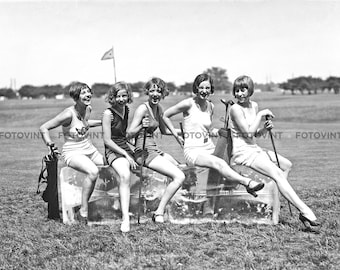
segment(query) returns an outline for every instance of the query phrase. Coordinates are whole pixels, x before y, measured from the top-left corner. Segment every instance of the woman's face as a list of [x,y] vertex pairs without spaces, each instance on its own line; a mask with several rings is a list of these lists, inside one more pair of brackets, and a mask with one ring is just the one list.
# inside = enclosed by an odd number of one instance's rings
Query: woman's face
[[249,92],[247,87],[241,87],[236,89],[234,94],[236,99],[237,99],[238,103],[243,103],[247,101],[248,101],[249,97]]
[[78,102],[82,103],[87,106],[91,104],[91,102],[92,94],[90,89],[86,87],[86,88],[81,89],[78,100]]
[[162,90],[158,85],[154,84],[153,84],[148,91],[149,101],[151,104],[156,105],[159,103],[162,97]]
[[118,91],[116,96],[115,99],[117,105],[122,107],[126,105],[128,103],[128,99],[129,99],[128,93],[126,89],[123,89]]
[[210,97],[211,91],[211,85],[209,81],[210,80],[206,80],[206,81],[201,82],[198,87],[198,91],[196,95],[201,99],[208,99],[209,95]]

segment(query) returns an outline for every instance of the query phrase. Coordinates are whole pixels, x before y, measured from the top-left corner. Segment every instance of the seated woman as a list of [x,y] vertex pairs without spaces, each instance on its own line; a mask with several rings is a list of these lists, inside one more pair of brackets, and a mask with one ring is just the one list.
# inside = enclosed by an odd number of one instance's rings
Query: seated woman
[[[222,159],[214,155],[215,146],[210,137],[213,136],[218,136],[218,129],[211,127],[214,106],[208,99],[210,95],[214,92],[214,87],[212,78],[207,74],[200,74],[194,79],[193,88],[194,97],[188,98],[167,109],[164,113],[164,119],[166,124],[172,133],[176,134],[176,131],[173,126],[170,119],[173,116],[182,112],[184,119],[183,126],[185,139],[184,144],[184,155],[188,164],[198,166],[210,168],[217,170],[222,176],[231,180],[234,180],[245,186],[248,193],[249,193],[256,197],[256,191],[260,190],[264,187],[264,183],[259,183],[241,175],[229,167],[229,165]],[[177,135],[177,139],[180,140],[182,139]]]
[[230,109],[230,122],[229,126],[231,130],[233,143],[232,162],[248,166],[270,177],[276,181],[278,188],[282,195],[300,211],[299,219],[306,226],[319,226],[315,216],[311,209],[299,198],[289,183],[287,179],[292,166],[291,162],[278,154],[278,158],[281,169],[275,164],[275,152],[264,150],[257,145],[255,141],[255,137],[262,135],[273,127],[271,119],[264,122],[264,128],[259,128],[262,118],[266,116],[274,117],[273,113],[267,109],[258,111],[258,106],[256,102],[249,100],[254,91],[254,84],[251,78],[247,76],[240,76],[235,81],[233,87],[233,93],[237,101]]
[[102,120],[103,136],[105,148],[105,156],[108,164],[115,170],[118,175],[119,188],[122,216],[121,231],[126,232],[130,231],[129,205],[130,205],[130,179],[131,175],[130,168],[135,169],[137,165],[133,157],[134,155],[127,143],[126,132],[128,121],[129,108],[128,108],[127,104],[132,102],[132,98],[130,86],[124,82],[116,82],[109,90],[106,98],[111,107],[110,107],[104,111]]
[[[136,137],[135,157],[138,164],[142,165],[142,154],[145,158],[145,166],[171,178],[172,182],[167,187],[162,197],[158,207],[152,217],[153,222],[164,223],[164,213],[166,205],[183,183],[185,179],[185,175],[177,166],[178,164],[175,159],[158,148],[154,138],[154,133],[158,127],[163,134],[171,135],[163,123],[163,111],[159,103],[168,93],[168,92],[165,82],[159,78],[153,78],[145,84],[145,91],[148,96],[148,101],[138,106],[136,110],[132,121],[128,130],[129,137]],[[145,151],[143,151],[144,129],[146,129]]]
[[88,137],[90,127],[101,126],[101,120],[90,120],[92,91],[89,86],[84,83],[74,83],[70,88],[69,93],[75,102],[75,104],[67,108],[52,119],[41,125],[40,129],[43,139],[48,147],[54,146],[48,131],[62,125],[62,130],[65,142],[62,149],[62,156],[67,166],[86,174],[83,184],[82,191],[81,207],[75,214],[75,218],[81,223],[87,223],[88,211],[88,202],[93,191],[98,174],[98,170],[97,165],[103,165],[104,163],[103,157],[92,143]]

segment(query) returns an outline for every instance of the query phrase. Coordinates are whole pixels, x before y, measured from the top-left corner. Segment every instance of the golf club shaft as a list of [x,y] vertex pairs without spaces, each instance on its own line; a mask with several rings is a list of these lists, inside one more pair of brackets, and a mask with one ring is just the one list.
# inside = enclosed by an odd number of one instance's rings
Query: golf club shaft
[[[271,140],[273,148],[277,163],[278,167],[281,169],[277,153],[276,148],[275,146],[273,137],[272,132],[271,130],[268,130],[270,135]],[[288,205],[291,216],[293,215],[292,212],[290,203],[287,199],[288,203]],[[270,118],[270,116],[268,115],[266,115],[266,120],[269,120]]]
[[141,192],[143,181],[143,168],[145,161],[145,152],[144,154],[145,149],[146,139],[147,131],[145,127],[143,130],[143,136],[142,153],[142,159],[140,169],[140,183],[139,187],[138,204],[138,224],[140,224],[140,217],[141,199]]

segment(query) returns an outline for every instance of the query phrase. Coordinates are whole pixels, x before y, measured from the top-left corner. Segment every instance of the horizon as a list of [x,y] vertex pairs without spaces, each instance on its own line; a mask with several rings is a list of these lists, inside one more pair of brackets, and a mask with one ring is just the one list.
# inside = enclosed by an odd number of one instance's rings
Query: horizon
[[0,46],[1,69],[0,88],[10,87],[13,83],[16,90],[25,85],[41,86],[60,84],[64,86],[73,81],[82,81],[90,85],[97,83],[114,84],[113,60],[100,60],[104,53],[114,46],[117,81],[125,81],[131,83],[145,81],[154,76],[160,77],[165,81],[175,83],[177,86],[192,82],[196,75],[212,67],[226,68],[228,79],[232,81],[241,74],[248,74],[258,84],[285,82],[292,77],[309,76],[324,79],[330,76],[340,76],[340,57],[337,52],[340,45],[340,38],[336,34],[340,29],[340,19],[337,15],[340,10],[340,2],[336,1],[241,1],[207,1],[167,1],[96,1],[25,1],[0,1],[0,25],[4,38]]

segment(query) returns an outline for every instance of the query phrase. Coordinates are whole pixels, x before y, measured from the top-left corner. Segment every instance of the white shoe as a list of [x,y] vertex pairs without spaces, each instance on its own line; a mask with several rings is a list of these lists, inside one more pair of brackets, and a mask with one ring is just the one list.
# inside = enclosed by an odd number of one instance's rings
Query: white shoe
[[125,233],[130,231],[130,224],[129,220],[123,220],[121,224],[120,231],[121,229],[121,232]]
[[162,214],[155,214],[155,212],[152,216],[152,221],[156,223],[164,223],[164,215]]

